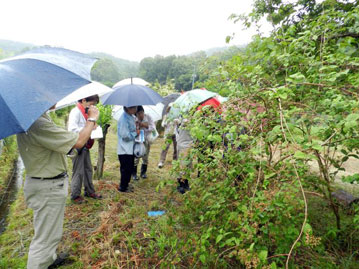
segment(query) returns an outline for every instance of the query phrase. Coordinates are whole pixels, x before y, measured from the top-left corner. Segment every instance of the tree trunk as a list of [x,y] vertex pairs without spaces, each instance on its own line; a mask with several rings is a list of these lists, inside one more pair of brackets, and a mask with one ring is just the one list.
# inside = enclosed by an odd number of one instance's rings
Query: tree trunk
[[103,138],[100,138],[98,141],[98,156],[96,172],[95,173],[96,179],[101,179],[103,176],[104,165],[105,159],[105,154],[106,138],[107,132],[110,125],[106,124],[103,128]]
[[319,151],[315,151],[315,154],[317,158],[317,163],[318,163],[321,174],[325,181],[327,185],[328,199],[330,203],[330,205],[336,218],[336,223],[338,231],[339,230],[341,230],[341,222],[340,218],[339,209],[335,202],[334,201],[332,194],[333,190],[332,191],[331,181],[328,170],[325,167],[322,161]]

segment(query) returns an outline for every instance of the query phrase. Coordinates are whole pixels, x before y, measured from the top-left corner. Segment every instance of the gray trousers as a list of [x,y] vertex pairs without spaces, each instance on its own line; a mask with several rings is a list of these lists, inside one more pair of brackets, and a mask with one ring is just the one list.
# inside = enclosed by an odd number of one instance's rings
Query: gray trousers
[[27,206],[33,210],[33,214],[34,236],[30,244],[27,265],[27,269],[45,269],[54,262],[57,257],[56,252],[57,247],[62,237],[65,205],[68,192],[68,176],[58,179],[48,180],[34,179],[27,176],[24,186],[24,193]]
[[171,144],[173,143],[173,160],[177,160],[177,147],[176,136],[174,135],[167,135],[165,138],[165,142],[166,148],[162,150],[160,158],[160,162],[163,163],[165,162],[167,154]]
[[150,152],[150,147],[151,147],[149,143],[147,142],[144,143],[146,149],[146,153],[143,157],[137,158],[135,158],[134,162],[134,166],[138,166],[139,162],[139,159],[142,158],[142,164],[144,165],[148,165],[148,160]]
[[92,173],[93,175],[92,167],[89,150],[86,148],[84,148],[81,153],[72,159],[73,165],[72,177],[71,184],[71,199],[75,199],[77,197],[81,195],[82,184],[84,184],[85,194],[89,195],[95,192],[94,186],[92,180]]

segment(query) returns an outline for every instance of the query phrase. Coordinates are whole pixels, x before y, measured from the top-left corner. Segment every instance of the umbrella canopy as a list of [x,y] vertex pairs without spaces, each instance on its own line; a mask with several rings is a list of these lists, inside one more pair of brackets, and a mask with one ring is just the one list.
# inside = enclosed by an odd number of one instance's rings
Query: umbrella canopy
[[78,88],[90,83],[90,71],[96,59],[84,54],[60,48],[42,47],[12,58],[0,61],[0,121],[2,125],[0,129],[0,139],[10,135],[22,132],[27,131],[33,123],[46,111],[58,101]]
[[[161,119],[162,119],[162,115],[163,107],[164,107],[163,103],[158,103],[158,104],[154,106],[146,105],[143,106],[145,114],[149,114],[153,121],[157,121]],[[112,111],[113,113],[112,115],[114,119],[118,121],[121,116],[123,112],[123,106],[115,106]]]
[[93,95],[97,95],[101,96],[109,92],[111,92],[114,90],[102,84],[97,82],[91,82],[91,83],[84,86],[76,90],[59,101],[56,105],[56,110],[59,109],[63,108],[67,106],[73,105],[77,103],[77,101],[82,99]]
[[135,84],[127,84],[129,85],[124,85],[117,87],[113,87],[114,91],[104,95],[101,100],[104,105],[120,105],[128,107],[142,105],[155,105],[158,103],[163,101],[163,98],[156,92],[150,88],[146,86]]
[[197,105],[217,95],[218,94],[207,90],[199,89],[195,89],[186,92],[179,97],[173,104],[169,113],[169,117],[173,118],[177,118],[180,114],[188,112],[192,107]]
[[217,108],[219,107],[221,103],[217,97],[213,97],[201,103],[200,104],[197,108],[197,110],[201,110],[204,106],[211,106],[216,109]]
[[182,95],[179,93],[173,93],[171,94],[170,94],[164,97],[162,102],[164,105],[162,113],[162,116],[164,116],[166,112],[168,105],[173,102]]
[[116,83],[113,87],[113,88],[118,87],[124,85],[132,84],[136,84],[145,86],[149,85],[149,82],[146,81],[140,78],[134,77],[132,78],[127,78],[120,81]]

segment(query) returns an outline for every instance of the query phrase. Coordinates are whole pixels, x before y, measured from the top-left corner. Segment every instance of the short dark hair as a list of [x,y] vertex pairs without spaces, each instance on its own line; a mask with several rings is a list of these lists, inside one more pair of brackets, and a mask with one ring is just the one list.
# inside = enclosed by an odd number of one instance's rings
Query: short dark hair
[[[129,109],[137,106],[133,106],[129,107],[124,106],[123,109],[124,107],[125,112],[128,112],[128,108]],[[137,109],[137,108],[136,107],[136,109]]]
[[87,100],[85,101],[87,102],[96,101],[94,102],[99,103],[99,97],[96,93],[96,95],[89,96],[85,98],[80,99],[80,100],[77,101],[81,103],[83,99]]
[[136,113],[143,111],[144,113],[144,109],[143,106],[137,106],[137,110]]

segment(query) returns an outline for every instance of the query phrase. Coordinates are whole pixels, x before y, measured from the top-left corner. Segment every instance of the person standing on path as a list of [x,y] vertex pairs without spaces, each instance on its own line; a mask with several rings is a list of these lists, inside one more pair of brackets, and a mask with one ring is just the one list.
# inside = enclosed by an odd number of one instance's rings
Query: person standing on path
[[137,168],[139,164],[140,158],[142,159],[141,171],[140,172],[140,177],[144,179],[148,177],[147,176],[146,171],[147,173],[148,160],[150,152],[150,146],[149,135],[151,135],[151,132],[155,130],[155,126],[154,122],[151,117],[147,114],[144,113],[144,109],[141,105],[137,107],[136,117],[137,119],[136,124],[138,125],[139,129],[144,131],[144,139],[145,137],[144,145],[146,150],[144,151],[146,152],[144,156],[139,158],[135,158],[133,175],[132,176],[134,180],[138,180],[139,179],[137,175]]
[[[84,185],[84,195],[91,198],[96,199],[100,199],[103,197],[96,193],[95,190],[92,179],[93,175],[93,170],[90,155],[90,150],[93,145],[94,141],[93,139],[89,139],[84,147],[76,151],[78,154],[72,159],[73,167],[71,185],[71,200],[75,203],[82,203],[85,201],[81,194],[82,185]],[[86,122],[88,118],[88,114],[86,113],[86,109],[92,105],[96,105],[99,101],[98,95],[94,95],[78,101],[77,105],[71,111],[69,116],[68,127],[68,131],[78,133],[86,126]]]
[[129,192],[133,191],[132,188],[129,188],[129,184],[134,167],[134,145],[136,136],[139,135],[140,131],[137,127],[135,121],[135,117],[134,115],[137,110],[137,106],[131,107],[124,107],[124,112],[118,121],[118,143],[117,152],[120,163],[121,180],[118,189],[121,192]]
[[28,207],[33,209],[33,215],[34,235],[29,248],[27,264],[27,269],[41,269],[54,268],[65,261],[66,255],[57,255],[56,252],[57,247],[62,237],[64,214],[66,198],[68,193],[68,183],[66,155],[74,148],[78,149],[83,147],[89,139],[99,114],[98,109],[92,106],[88,110],[89,117],[84,127],[80,133],[69,132],[55,125],[51,119],[46,113],[34,122],[28,131],[24,133],[17,134],[17,141],[20,155],[24,163],[26,174],[26,178],[24,186],[24,194],[26,203]]
[[166,148],[162,150],[160,157],[160,160],[158,164],[158,168],[162,168],[164,166],[167,154],[171,144],[173,143],[173,160],[177,160],[177,145],[175,131],[175,125],[174,121],[168,118],[168,114],[171,108],[172,103],[170,103],[166,109],[166,113],[163,118],[161,126],[164,127],[164,132],[165,144]]

